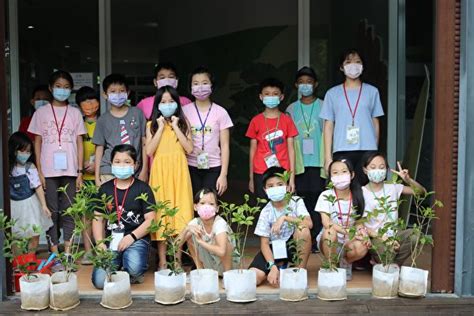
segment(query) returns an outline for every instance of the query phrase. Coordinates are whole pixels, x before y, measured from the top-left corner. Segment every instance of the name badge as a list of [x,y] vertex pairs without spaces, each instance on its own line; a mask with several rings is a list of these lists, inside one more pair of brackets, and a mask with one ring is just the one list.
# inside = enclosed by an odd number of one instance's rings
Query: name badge
[[348,125],[346,131],[346,140],[348,144],[359,144],[360,132],[360,131],[359,127],[350,125]]
[[276,155],[277,154],[270,154],[265,157],[264,156],[265,163],[267,167],[268,168],[276,166],[276,167],[280,167],[280,164]]
[[67,155],[66,151],[58,150],[53,153],[53,164],[54,170],[60,171],[65,170],[67,170],[68,165],[67,160]]
[[109,247],[111,251],[117,251],[118,249],[118,247],[121,241],[124,237],[124,232],[117,232],[113,231],[112,234],[112,240]]
[[307,138],[303,139],[303,154],[306,155],[313,155],[314,153],[314,140],[312,139],[305,139]]
[[273,240],[272,243],[273,256],[275,260],[280,259],[285,259],[287,258],[287,254],[286,241],[284,240],[278,239],[280,240]]
[[208,153],[204,152],[201,152],[197,157],[197,165],[198,169],[209,169],[209,158]]

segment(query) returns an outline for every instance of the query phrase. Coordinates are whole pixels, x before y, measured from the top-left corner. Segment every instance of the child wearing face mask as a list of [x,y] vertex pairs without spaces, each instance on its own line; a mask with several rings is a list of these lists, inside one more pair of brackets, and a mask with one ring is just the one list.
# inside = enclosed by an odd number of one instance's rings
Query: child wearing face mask
[[[301,257],[302,261],[299,268],[306,268],[309,256],[311,252],[311,235],[312,221],[303,201],[300,197],[293,196],[288,200],[286,197],[289,190],[289,184],[284,181],[281,176],[286,170],[280,167],[270,167],[263,175],[262,183],[266,194],[270,201],[267,204],[261,211],[255,230],[255,235],[260,236],[260,251],[253,260],[249,268],[255,271],[258,285],[267,280],[271,286],[279,287],[279,269],[284,268],[293,257],[294,248],[289,246],[289,242],[293,237],[304,242],[302,249]],[[299,221],[298,217],[303,217],[300,229],[296,229],[290,224]]]
[[[155,66],[154,71],[154,76],[153,83],[157,90],[164,86],[170,86],[177,90],[179,79],[176,66],[172,63],[168,62],[162,62]],[[151,119],[155,95],[147,97],[142,100],[137,104],[137,108],[141,109],[147,120]],[[191,100],[184,96],[180,95],[179,99],[182,106],[184,106],[191,103]]]
[[339,64],[339,70],[344,73],[345,78],[343,83],[328,90],[325,96],[320,118],[324,120],[323,134],[324,138],[324,150],[325,160],[324,164],[326,172],[331,161],[343,158],[348,159],[355,168],[356,180],[363,186],[365,180],[362,169],[363,158],[365,154],[378,149],[380,134],[379,117],[384,116],[378,89],[371,85],[361,81],[361,76],[365,65],[360,54],[357,50],[351,49],[342,54]]
[[267,78],[260,83],[260,92],[259,97],[265,107],[264,111],[252,118],[246,133],[246,137],[250,138],[249,165],[249,190],[258,197],[265,198],[262,182],[263,173],[269,168],[274,167],[282,167],[291,172],[291,177],[289,183],[290,192],[295,192],[295,164],[294,137],[298,136],[298,131],[291,117],[280,111],[278,107],[280,103],[284,98],[284,86],[282,82],[274,78]]
[[148,179],[148,159],[142,154],[144,151],[146,120],[142,112],[135,107],[131,107],[127,105],[127,101],[129,93],[129,88],[125,77],[120,74],[110,74],[103,81],[103,95],[110,105],[110,109],[100,117],[97,121],[92,142],[96,145],[95,154],[95,180],[97,187],[114,178],[111,170],[110,155],[113,148],[118,145],[123,144],[129,144],[133,146],[137,152],[138,158],[136,166],[135,176],[146,183]]
[[218,211],[218,196],[215,190],[207,188],[202,188],[194,197],[194,209],[199,216],[190,221],[186,227],[181,233],[179,239],[182,244],[187,243],[188,248],[196,266],[199,269],[213,269],[219,272],[219,276],[224,272],[232,269],[237,263],[232,262],[232,254],[234,247],[234,242],[231,237],[232,231],[229,225],[221,216],[217,215]]
[[[11,233],[21,237],[31,237],[29,244],[29,250],[34,254],[38,246],[40,233],[45,232],[53,225],[51,218],[51,213],[47,206],[44,193],[34,161],[33,144],[26,134],[21,132],[17,132],[12,134],[8,142],[9,170],[11,217],[16,221]],[[38,226],[42,232],[36,232],[32,229],[34,225]]]
[[[59,236],[59,230],[62,223],[66,256],[70,254],[70,246],[74,228],[74,222],[70,216],[63,216],[63,212],[70,205],[63,192],[58,192],[58,188],[66,187],[67,195],[72,199],[82,184],[83,160],[83,145],[82,136],[86,134],[81,113],[78,109],[69,105],[68,101],[74,84],[71,76],[67,71],[58,70],[52,74],[49,80],[49,87],[54,99],[51,104],[39,108],[34,114],[28,130],[35,135],[35,155],[38,159],[36,163],[39,176],[45,193],[48,207],[52,214],[53,225],[47,232],[52,252],[58,252]],[[64,269],[58,260],[52,267],[53,272]]]
[[191,105],[183,108],[183,112],[190,123],[193,143],[193,151],[187,155],[193,188],[194,194],[203,187],[207,187],[215,189],[220,196],[227,190],[227,178],[230,155],[230,129],[233,125],[231,118],[225,109],[211,100],[211,96],[215,83],[212,73],[205,67],[202,66],[195,69],[190,76],[191,80],[190,84],[191,92],[195,99]]
[[[186,157],[186,153],[192,153],[193,147],[189,124],[184,116],[177,91],[170,86],[164,86],[157,90],[152,115],[152,120],[147,124],[146,135],[146,155],[153,158],[150,170],[150,178],[149,183],[152,188],[159,188],[155,193],[156,201],[167,201],[172,208],[176,207],[180,211],[172,218],[165,218],[163,225],[169,224],[169,229],[174,229],[178,235],[186,226],[193,216],[191,180]],[[158,241],[159,268],[166,268],[166,253],[167,245],[161,234],[161,230],[152,235],[152,239]],[[161,217],[161,213],[155,215],[158,221]]]
[[[31,108],[32,113],[41,107],[45,105],[50,104],[53,98],[49,89],[48,85],[39,85],[34,88],[32,93],[30,101]],[[23,117],[20,123],[18,131],[26,133],[33,143],[36,136],[35,135],[27,131],[32,118],[32,114],[31,116]]]
[[[370,217],[364,224],[371,239],[378,238],[378,230],[384,226],[387,222],[396,221],[398,218],[398,202],[402,194],[407,195],[414,195],[414,188],[422,192],[426,192],[425,188],[420,184],[410,177],[408,170],[402,168],[401,164],[397,162],[398,170],[390,170],[400,177],[407,185],[395,183],[385,183],[387,175],[388,164],[385,155],[379,152],[377,152],[367,156],[363,169],[368,178],[369,183],[362,188],[365,204],[364,216],[367,216],[376,210],[381,208],[379,199],[383,197],[388,197],[387,202],[392,206],[390,214],[383,213]],[[410,240],[411,232],[411,228],[397,232],[400,238],[400,244],[396,246],[397,254],[395,257],[395,263],[401,266],[404,262],[411,254],[412,245]],[[380,260],[373,254],[374,261]]]
[[[367,233],[362,224],[356,222],[361,218],[364,208],[364,200],[361,188],[358,182],[354,180],[355,175],[353,166],[348,159],[341,159],[335,160],[329,165],[329,175],[333,188],[324,191],[319,197],[315,209],[321,216],[323,227],[316,240],[320,250],[325,257],[328,258],[336,253],[340,254],[340,267],[346,269],[347,280],[352,280],[352,262],[356,261],[362,258],[367,254],[370,244],[366,241]],[[351,241],[349,238],[349,229],[356,225],[356,235]],[[337,249],[328,245],[328,239],[333,243],[339,243]],[[329,199],[330,196],[335,197],[335,202]]]
[[[148,260],[150,241],[150,236],[148,230],[155,216],[154,212],[150,205],[155,203],[153,192],[148,184],[134,177],[138,155],[134,147],[128,144],[122,144],[114,147],[111,153],[111,169],[115,179],[104,183],[99,189],[98,196],[106,195],[112,197],[111,203],[105,208],[99,208],[95,210],[95,215],[92,225],[93,236],[100,248],[111,250],[114,254],[113,263],[117,269],[128,272],[131,284],[143,283],[145,273],[148,267]],[[92,274],[92,284],[99,289],[103,288],[106,275],[106,271],[100,268],[94,268]],[[116,222],[109,221],[103,218],[104,213],[108,215],[116,213]],[[98,243],[110,235],[112,241],[105,243]],[[137,198],[143,194],[147,194],[147,202]]]

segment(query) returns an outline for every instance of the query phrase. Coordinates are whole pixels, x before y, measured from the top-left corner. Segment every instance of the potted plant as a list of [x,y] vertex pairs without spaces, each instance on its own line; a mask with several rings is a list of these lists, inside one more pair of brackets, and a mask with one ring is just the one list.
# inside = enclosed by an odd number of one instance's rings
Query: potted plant
[[[15,225],[15,221],[9,218],[1,212],[0,215],[0,233],[4,233],[4,239],[3,250],[5,257],[12,262],[16,258],[24,258],[17,260],[16,269],[20,270],[21,276],[19,282],[21,290],[21,308],[25,310],[42,310],[48,308],[49,304],[49,275],[37,272],[37,264],[36,260],[30,258],[25,260],[26,256],[29,252],[29,246],[30,238],[16,235],[11,232],[11,228]],[[35,233],[39,233],[40,228],[36,226],[31,227]],[[26,231],[28,227],[22,228]]]
[[[293,250],[293,254],[290,265],[287,269],[280,269],[280,299],[287,301],[300,301],[308,299],[308,287],[307,270],[299,267],[302,261],[302,248],[304,245],[305,240],[293,238],[289,243],[289,249]],[[296,222],[290,223],[294,228],[296,230],[303,230],[302,223],[304,217],[300,216]]]
[[435,200],[431,204],[427,201],[435,192],[422,192],[418,190],[415,190],[414,198],[415,204],[415,212],[408,215],[415,217],[415,219],[410,236],[411,244],[411,267],[402,266],[400,273],[399,291],[398,291],[401,296],[412,297],[421,297],[426,295],[428,278],[428,271],[416,267],[416,260],[421,254],[425,245],[429,245],[433,246],[433,241],[432,237],[428,235],[428,230],[432,221],[436,218],[435,208],[443,207],[443,203],[439,200]]
[[[97,199],[98,189],[94,184],[86,184],[81,187],[72,200],[67,193],[67,186],[59,188],[58,191],[63,193],[66,199],[68,199],[70,206],[64,211],[64,215],[71,217],[74,223],[74,229],[71,237],[69,241],[70,245],[70,254],[63,253],[59,255],[59,259],[65,268],[65,271],[57,272],[52,275],[50,281],[50,307],[55,310],[59,310],[63,311],[72,309],[80,304],[77,276],[74,272],[77,271],[77,261],[85,252],[80,250],[80,244],[82,233],[86,228],[83,219],[93,217],[93,209],[103,200],[98,198]],[[90,243],[90,236],[86,236],[88,237]]]
[[257,206],[249,206],[249,194],[244,196],[244,203],[240,205],[230,204],[222,202],[220,204],[223,211],[222,213],[228,223],[230,222],[236,224],[236,230],[231,235],[235,244],[233,255],[239,263],[239,269],[230,270],[223,273],[224,283],[227,300],[234,302],[250,302],[256,300],[256,276],[255,271],[243,268],[245,253],[245,249],[249,228],[253,225],[256,214],[261,210],[260,204],[266,200],[257,199]]
[[[155,213],[160,214],[159,221],[153,220],[148,230],[152,234],[161,231],[160,236],[167,242],[167,254],[172,260],[167,262],[167,269],[162,270],[155,272],[155,302],[166,305],[177,304],[185,300],[186,288],[186,274],[179,263],[178,254],[181,251],[179,239],[177,235],[177,231],[168,224],[170,223],[163,224],[165,216],[171,218],[177,215],[178,209],[169,207],[169,201],[158,201],[154,204],[148,203],[148,195],[143,194],[136,199],[144,200]],[[154,191],[159,190],[154,188]]]
[[368,213],[364,220],[369,221],[373,218],[378,218],[381,214],[383,217],[383,226],[379,227],[372,239],[368,236],[366,237],[371,244],[371,249],[376,255],[380,263],[373,266],[372,281],[372,296],[378,298],[392,298],[397,297],[398,291],[399,278],[400,268],[394,263],[401,240],[398,234],[406,225],[402,219],[393,220],[392,213],[396,211],[400,205],[400,201],[396,201],[397,205],[393,205],[393,201],[389,201],[389,197],[383,197],[375,198],[378,203],[378,207],[372,212]]

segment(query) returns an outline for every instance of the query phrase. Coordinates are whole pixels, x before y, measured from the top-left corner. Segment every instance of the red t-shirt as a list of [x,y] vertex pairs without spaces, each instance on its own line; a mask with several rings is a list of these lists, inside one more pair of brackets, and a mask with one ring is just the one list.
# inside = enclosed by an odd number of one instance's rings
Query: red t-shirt
[[257,147],[253,162],[254,173],[259,174],[263,174],[267,168],[265,161],[265,157],[271,154],[271,143],[280,165],[288,171],[290,168],[290,163],[288,153],[287,137],[294,137],[298,135],[298,131],[291,117],[287,114],[281,113],[279,121],[278,118],[266,119],[265,118],[262,112],[252,119],[245,135],[249,138],[257,140]]
[[35,135],[29,132],[28,133],[28,128],[32,119],[32,116],[28,116],[30,117],[25,117],[21,120],[18,131],[28,134],[27,135],[31,140],[34,143]]

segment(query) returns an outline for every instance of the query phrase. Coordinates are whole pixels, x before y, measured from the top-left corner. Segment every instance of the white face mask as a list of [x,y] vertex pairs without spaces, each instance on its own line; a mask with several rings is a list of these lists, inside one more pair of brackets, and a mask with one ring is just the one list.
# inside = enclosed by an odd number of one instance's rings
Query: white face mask
[[344,74],[348,77],[352,79],[355,79],[359,77],[362,73],[363,69],[363,65],[358,63],[350,63],[345,65],[344,66]]

